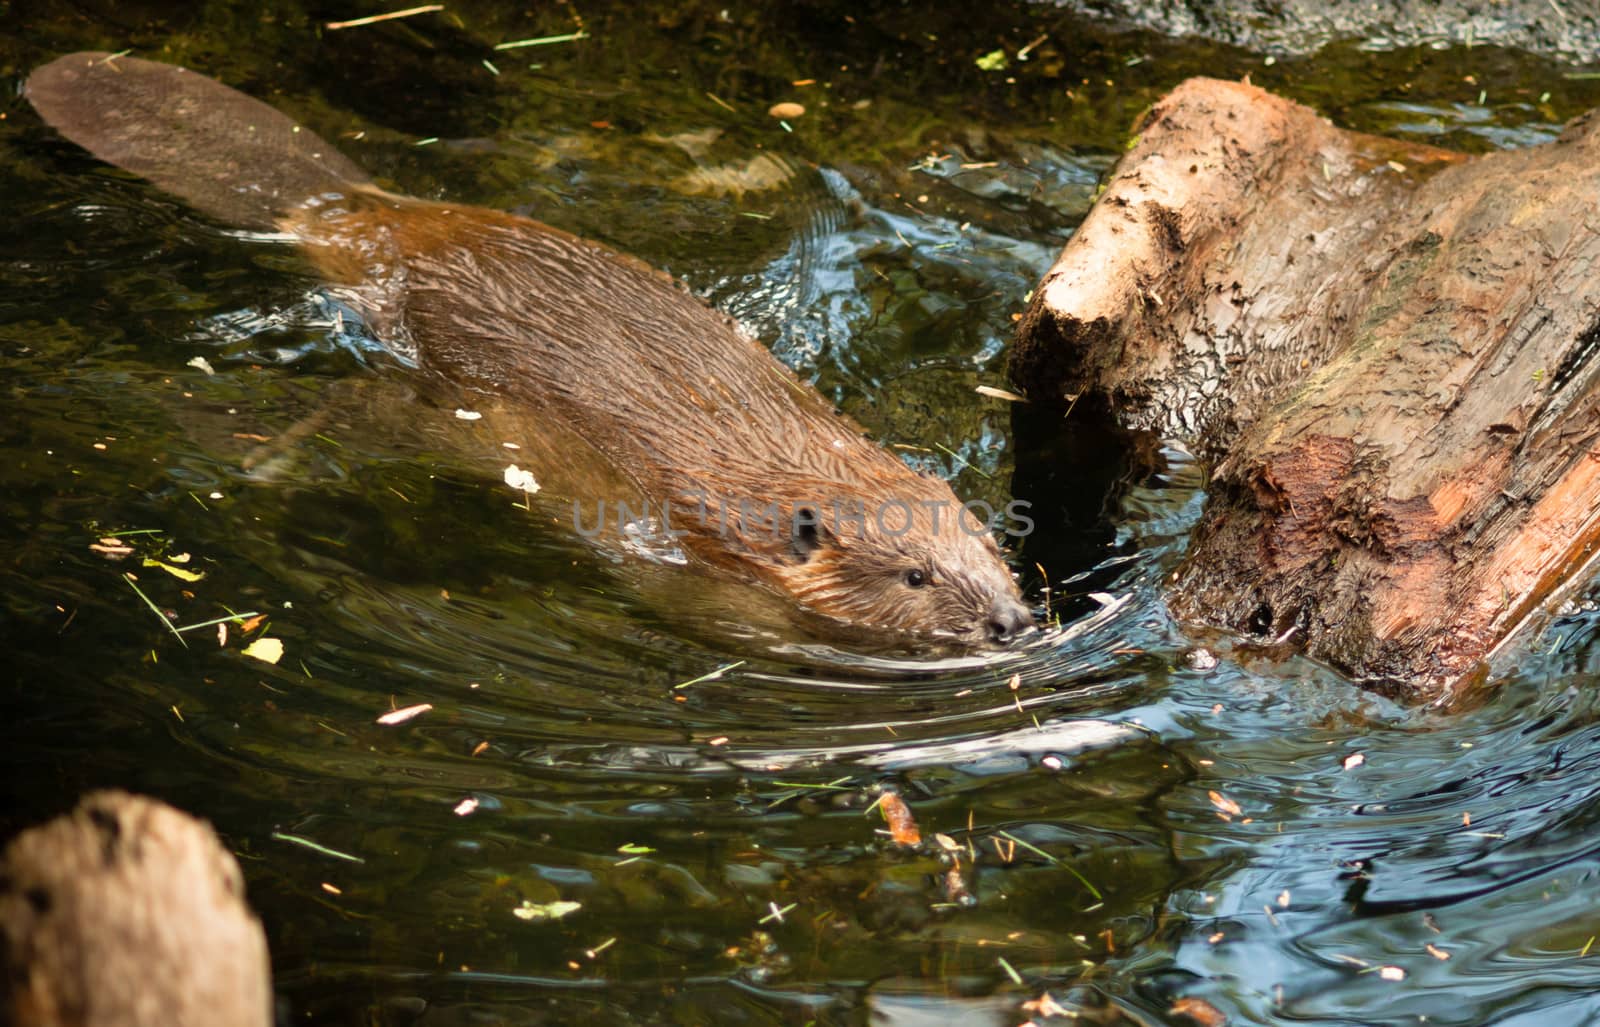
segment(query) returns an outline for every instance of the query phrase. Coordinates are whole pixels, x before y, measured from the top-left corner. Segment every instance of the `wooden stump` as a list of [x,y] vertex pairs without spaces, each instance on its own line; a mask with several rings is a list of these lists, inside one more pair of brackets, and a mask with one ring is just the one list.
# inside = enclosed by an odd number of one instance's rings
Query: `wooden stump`
[[240,869],[208,825],[161,803],[117,791],[89,794],[74,811],[16,837],[0,858],[0,926],[5,964],[0,983],[0,1020],[23,1027],[266,1027],[273,1021],[270,970],[264,932],[244,901]]
[[1593,114],[1578,119],[1552,144],[1476,157],[1336,129],[1308,109],[1242,84],[1195,78],[1154,106],[1097,204],[1038,288],[1014,343],[1012,377],[1038,401],[1107,403],[1123,422],[1188,441],[1213,468],[1207,511],[1169,593],[1177,615],[1245,634],[1297,640],[1307,652],[1378,688],[1431,699],[1449,698],[1562,586],[1582,577],[1600,541],[1600,129]]

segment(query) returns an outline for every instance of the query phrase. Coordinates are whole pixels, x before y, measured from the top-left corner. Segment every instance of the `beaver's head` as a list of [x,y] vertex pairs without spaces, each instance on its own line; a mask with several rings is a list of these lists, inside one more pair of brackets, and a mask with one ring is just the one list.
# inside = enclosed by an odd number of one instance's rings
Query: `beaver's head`
[[959,504],[941,481],[937,495],[893,501],[880,509],[877,501],[797,507],[787,550],[770,571],[781,588],[811,610],[850,624],[979,646],[1007,642],[1035,625],[988,526]]

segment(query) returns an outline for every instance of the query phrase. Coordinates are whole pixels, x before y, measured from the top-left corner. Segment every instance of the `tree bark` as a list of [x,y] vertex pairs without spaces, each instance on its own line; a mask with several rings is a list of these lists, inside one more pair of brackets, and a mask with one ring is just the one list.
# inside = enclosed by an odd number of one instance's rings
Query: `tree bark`
[[1206,513],[1169,593],[1178,616],[1254,635],[1296,638],[1305,650],[1373,686],[1431,699],[1449,698],[1562,586],[1581,576],[1600,542],[1600,359],[1600,130],[1593,114],[1577,120],[1552,144],[1476,158],[1337,129],[1305,108],[1241,83],[1187,81],[1152,109],[1097,204],[1038,288],[1014,344],[1012,378],[1036,400],[1068,404],[1084,394],[1108,404],[1125,423],[1188,441],[1214,470]]
[[264,932],[244,901],[242,877],[236,862],[206,824],[155,801],[115,791],[89,794],[74,811],[16,837],[0,858],[0,1022],[29,1027],[267,1027],[273,1022],[270,970]]

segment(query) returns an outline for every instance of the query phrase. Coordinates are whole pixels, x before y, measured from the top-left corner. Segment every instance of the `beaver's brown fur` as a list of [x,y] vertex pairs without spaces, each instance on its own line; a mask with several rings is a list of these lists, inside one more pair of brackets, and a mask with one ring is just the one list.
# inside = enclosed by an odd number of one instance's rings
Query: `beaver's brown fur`
[[[542,482],[594,510],[620,475],[647,499],[663,505],[681,548],[702,565],[760,581],[816,612],[848,624],[973,643],[1008,638],[1033,623],[989,530],[965,512],[945,481],[917,473],[878,446],[731,321],[646,264],[538,222],[493,210],[423,201],[384,192],[339,153],[271,108],[204,77],[169,65],[88,53],[60,58],[31,75],[26,94],[48,122],[99,157],[141,174],[226,222],[290,233],[332,283],[344,288],[378,335],[445,390],[461,388],[494,397],[543,442],[516,455]],[[573,444],[548,445],[552,424]],[[610,465],[591,474],[585,460]]]

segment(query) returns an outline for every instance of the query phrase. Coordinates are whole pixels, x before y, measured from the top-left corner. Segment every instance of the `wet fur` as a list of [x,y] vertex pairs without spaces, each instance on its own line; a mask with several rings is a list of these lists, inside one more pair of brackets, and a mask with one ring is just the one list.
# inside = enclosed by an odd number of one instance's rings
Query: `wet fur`
[[[342,289],[379,335],[445,392],[458,388],[495,397],[536,437],[538,424],[556,424],[611,466],[593,472],[566,446],[530,446],[516,456],[540,478],[581,503],[602,500],[620,472],[648,499],[671,504],[671,527],[687,532],[678,543],[701,564],[761,583],[845,624],[976,643],[1029,622],[994,539],[957,524],[958,501],[945,481],[919,474],[880,447],[735,324],[644,263],[532,220],[481,208],[424,201],[383,192],[337,152],[272,109],[193,72],[135,59],[78,53],[41,68],[28,80],[27,93],[46,120],[99,156],[142,174],[223,220],[291,233],[331,283]],[[725,515],[746,501],[762,509],[774,502],[784,514],[818,503],[865,509],[868,524],[830,523],[821,530],[768,530]],[[880,531],[873,514],[899,500],[918,512],[905,534]],[[233,178],[227,188],[191,179],[194,169]],[[936,531],[927,503],[946,507]],[[274,147],[291,147],[279,168]]]

